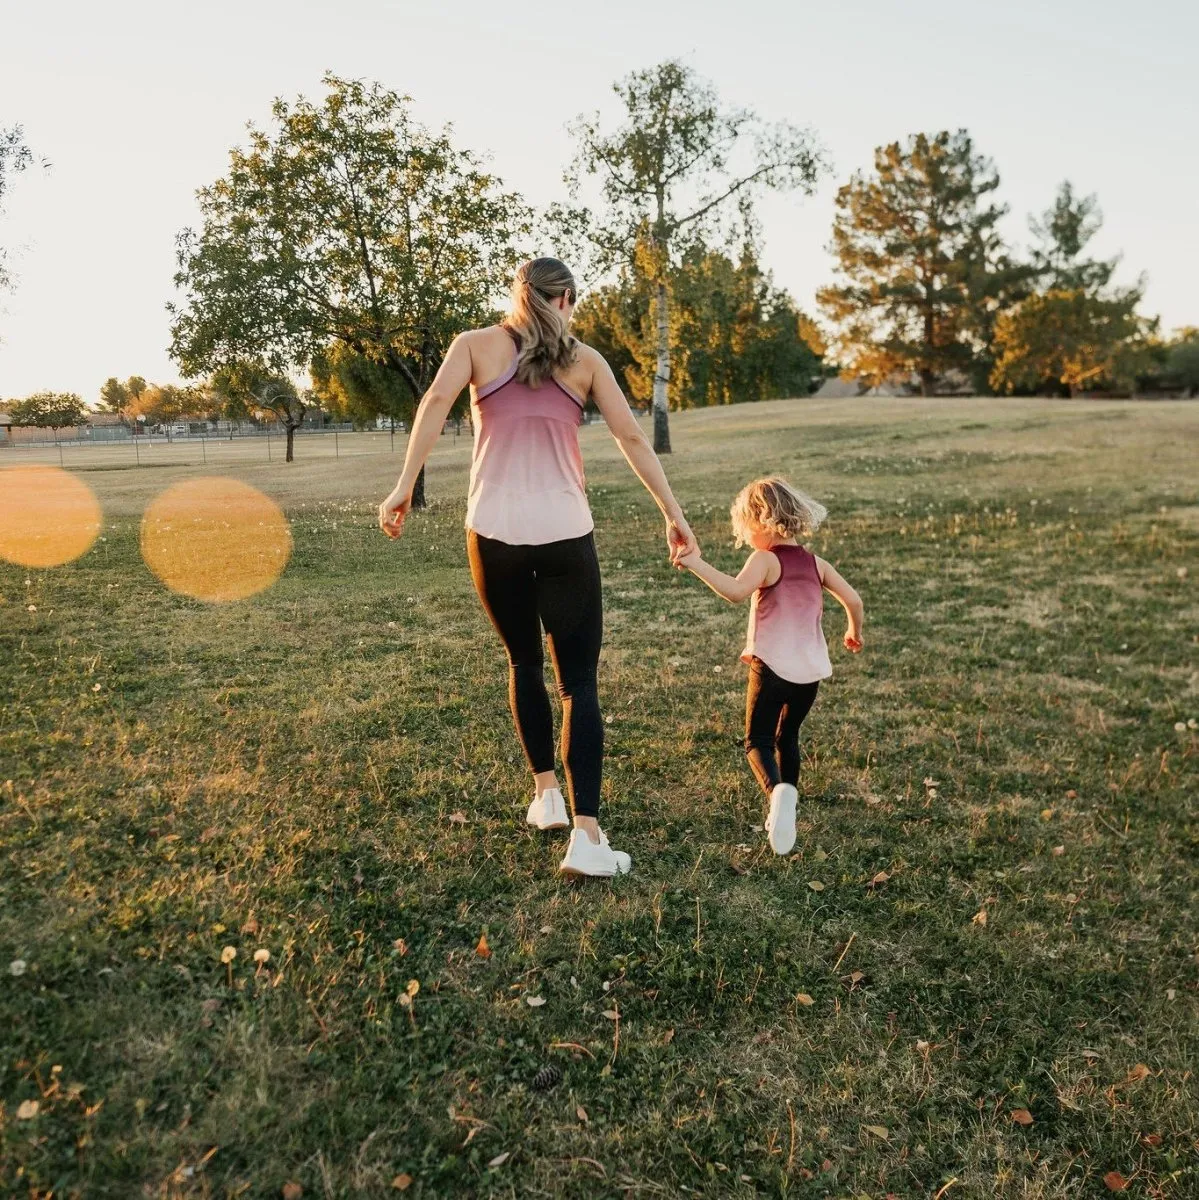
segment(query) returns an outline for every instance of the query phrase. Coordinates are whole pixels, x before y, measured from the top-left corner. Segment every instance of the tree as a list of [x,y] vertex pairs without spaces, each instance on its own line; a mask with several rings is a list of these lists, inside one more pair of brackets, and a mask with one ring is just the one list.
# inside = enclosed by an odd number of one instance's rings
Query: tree
[[1145,359],[1156,323],[1138,316],[1134,311],[1140,295],[1134,291],[1106,298],[1080,290],[1055,290],[1031,296],[1018,307],[1000,316],[996,329],[997,359],[991,383],[1000,390],[1055,389],[1068,397],[1084,386],[1130,387]]
[[147,386],[145,379],[139,376],[131,376],[123,382],[112,376],[100,388],[99,409],[103,411],[112,412],[125,419],[129,409],[136,409]]
[[[22,126],[16,125],[8,128],[0,128],[0,212],[3,212],[3,201],[13,176],[27,170],[34,162],[34,154],[25,141]],[[0,290],[4,290],[12,286],[12,278],[5,266],[7,252],[0,246]],[[48,165],[43,161],[43,166]]]
[[256,417],[272,417],[284,426],[286,438],[285,462],[294,462],[294,433],[302,424],[307,411],[315,406],[288,378],[272,373],[265,365],[242,361],[217,369],[209,383],[211,393],[231,416],[247,413]]
[[81,425],[85,422],[87,409],[78,394],[44,391],[31,395],[23,400],[13,401],[9,406],[9,414],[14,425],[47,428],[54,430]]
[[[179,235],[176,281],[186,298],[172,309],[172,353],[186,375],[207,374],[249,362],[278,379],[290,379],[339,342],[395,379],[395,392],[407,391],[406,413],[411,414],[432,379],[453,335],[493,317],[493,301],[519,260],[530,229],[530,209],[468,152],[455,148],[447,133],[433,134],[411,119],[410,99],[380,86],[326,76],[324,103],[275,101],[270,132],[251,128],[248,149],[233,149],[227,174],[198,193],[203,225]],[[423,472],[413,504],[423,504]]]
[[1033,264],[1044,290],[1098,292],[1110,283],[1119,259],[1103,260],[1081,258],[1082,252],[1101,228],[1103,219],[1095,195],[1076,197],[1070,181],[1061,184],[1053,205],[1039,217],[1030,218],[1029,226],[1038,243],[1033,249]]
[[1189,397],[1199,396],[1199,328],[1185,327],[1176,331],[1175,337],[1164,345],[1162,379],[1167,386],[1180,389]]
[[[802,316],[785,290],[778,289],[760,265],[752,242],[747,241],[737,261],[696,241],[670,273],[671,312],[670,345],[673,397],[677,409],[807,394],[812,379],[819,373],[819,359],[801,335]],[[647,402],[652,398],[657,356],[657,337],[653,290],[644,275],[625,269],[616,282],[589,293],[576,310],[575,327],[581,338],[603,352],[636,401]]]
[[995,227],[1007,209],[987,200],[1000,183],[991,161],[977,154],[966,130],[919,135],[876,149],[873,175],[858,173],[838,191],[832,246],[842,281],[817,293],[822,310],[838,328],[838,354],[850,369],[879,381],[896,372],[919,374],[922,394],[931,394],[940,378],[952,371],[969,372],[995,296],[996,257],[1001,249]]
[[598,216],[583,208],[555,210],[567,237],[572,230],[581,232],[590,245],[597,270],[607,272],[622,266],[645,273],[652,287],[655,334],[655,362],[653,382],[654,448],[659,453],[670,452],[668,415],[672,372],[670,271],[690,239],[720,227],[734,203],[746,203],[761,189],[812,191],[822,163],[811,133],[783,123],[765,127],[749,110],[722,108],[715,90],[678,60],[668,60],[654,67],[632,73],[612,86],[624,108],[625,121],[609,134],[602,131],[599,114],[578,118],[570,128],[578,146],[566,178],[575,199],[586,176],[598,177],[604,208]]

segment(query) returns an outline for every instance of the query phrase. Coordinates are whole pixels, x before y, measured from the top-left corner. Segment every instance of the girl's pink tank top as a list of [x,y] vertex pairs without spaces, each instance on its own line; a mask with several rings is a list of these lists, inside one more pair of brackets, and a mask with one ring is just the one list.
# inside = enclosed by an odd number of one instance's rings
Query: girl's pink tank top
[[757,589],[752,598],[746,646],[740,658],[746,662],[756,657],[783,679],[796,683],[809,683],[831,677],[832,668],[821,622],[823,607],[823,589],[815,556],[801,546],[774,546],[772,551],[780,563],[781,575],[775,584]]
[[515,347],[512,364],[502,376],[481,388],[472,389],[473,452],[465,527],[483,536],[514,545],[536,545],[584,536],[594,528],[586,495],[584,473],[577,432],[583,418],[583,402],[554,379],[534,388],[515,378],[519,349]]

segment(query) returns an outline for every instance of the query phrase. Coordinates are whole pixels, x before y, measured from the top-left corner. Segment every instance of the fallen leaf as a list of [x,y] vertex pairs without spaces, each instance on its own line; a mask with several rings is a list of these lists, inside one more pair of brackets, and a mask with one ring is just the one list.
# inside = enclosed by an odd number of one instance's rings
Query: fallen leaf
[[1024,1127],[1030,1126],[1034,1123],[1034,1119],[1030,1111],[1026,1108],[1019,1108],[1011,1111],[1012,1120]]
[[1064,855],[1065,851],[1064,845],[1058,845],[1053,847],[1051,852],[1053,856],[1058,857]]
[[805,1007],[814,1005],[815,1001],[809,994],[801,992],[795,998],[796,1002]]
[[863,1125],[865,1131],[882,1140],[887,1140],[889,1136],[889,1132],[887,1128],[879,1125]]
[[1081,1055],[1088,1060],[1095,1060],[1100,1057],[1100,1053],[1094,1049],[1088,1048],[1083,1048],[1081,1051]]
[[988,915],[985,908],[977,912],[972,919],[972,923],[981,927],[986,927],[988,920]]
[[284,1200],[300,1200],[303,1194],[303,1186],[297,1182],[289,1181],[284,1184],[281,1190],[281,1195]]
[[485,958],[490,957],[492,952],[489,947],[485,933],[482,933],[475,948],[476,955]]
[[1111,1191],[1122,1191],[1126,1189],[1128,1185],[1127,1179],[1118,1171],[1111,1171],[1104,1175],[1103,1179],[1104,1185]]
[[674,1035],[674,1028],[666,1030],[661,1039],[663,1045],[668,1045],[673,1041]]
[[929,1042],[917,1039],[916,1046],[917,1051],[923,1055],[927,1055],[930,1051],[931,1047]]
[[873,876],[866,886],[872,889],[880,887],[890,879],[890,875],[886,870],[881,870]]
[[259,924],[256,918],[251,915],[245,922],[241,928],[242,932],[251,936],[256,935],[259,931]]
[[37,1116],[40,1106],[38,1100],[26,1100],[19,1105],[16,1111],[16,1118],[19,1120],[30,1120]]
[[208,1013],[215,1011],[221,1007],[222,1001],[218,998],[207,998],[201,1004],[201,1008],[203,1012]]
[[825,886],[821,881],[813,880],[808,882],[809,889],[818,892],[825,890]]
[[401,937],[394,940],[393,944],[393,948],[397,950],[402,957],[408,953],[408,947],[405,939]]
[[1141,1081],[1150,1075],[1150,1070],[1146,1064],[1142,1063],[1137,1063],[1131,1069],[1123,1082],[1127,1084]]
[[1040,816],[1041,820],[1047,822],[1051,820],[1053,816],[1053,808],[1047,808],[1042,810],[1041,811]]
[[394,1190],[404,1191],[410,1187],[414,1179],[410,1174],[402,1173],[395,1176],[392,1181],[391,1186]]
[[418,980],[414,979],[410,979],[406,986],[406,992],[408,996],[413,997],[420,991],[420,984]]
[[1161,1145],[1163,1139],[1159,1134],[1147,1134],[1140,1139],[1142,1144],[1147,1147],[1153,1148]]
[[462,824],[466,824],[466,815],[461,811],[456,811],[449,815],[448,819],[450,823]]
[[605,1010],[602,1014],[605,1018],[614,1021],[619,1020],[619,1013],[615,1010]]
[[589,1122],[589,1117],[585,1109],[581,1105],[577,1105],[576,1110],[576,1115],[580,1122],[585,1124]]
[[496,1168],[504,1164],[510,1156],[510,1152],[503,1152],[496,1156],[488,1162],[488,1168]]
[[534,1008],[543,1006],[546,1002],[545,997],[538,995],[526,995],[525,1000],[527,1005]]
[[1077,792],[1073,789],[1068,789],[1065,794],[1067,799],[1073,800],[1077,798]]
[[866,979],[865,973],[859,970],[855,970],[848,975],[843,977],[843,981],[847,983],[852,988]]

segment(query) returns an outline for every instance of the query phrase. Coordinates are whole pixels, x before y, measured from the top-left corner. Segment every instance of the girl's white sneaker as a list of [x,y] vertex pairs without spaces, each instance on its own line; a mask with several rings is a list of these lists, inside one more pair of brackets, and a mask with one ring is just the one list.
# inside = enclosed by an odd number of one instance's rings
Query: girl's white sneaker
[[777,855],[787,855],[793,848],[796,838],[796,829],[795,816],[798,796],[796,788],[791,784],[781,783],[772,790],[769,811],[765,827],[772,848]]
[[631,859],[628,854],[610,849],[605,833],[601,831],[599,844],[594,843],[583,830],[573,828],[567,851],[559,867],[561,873],[574,876],[610,877],[631,872]]
[[560,790],[556,788],[551,788],[544,791],[532,801],[527,812],[526,820],[528,824],[542,830],[566,828],[569,824],[565,801]]

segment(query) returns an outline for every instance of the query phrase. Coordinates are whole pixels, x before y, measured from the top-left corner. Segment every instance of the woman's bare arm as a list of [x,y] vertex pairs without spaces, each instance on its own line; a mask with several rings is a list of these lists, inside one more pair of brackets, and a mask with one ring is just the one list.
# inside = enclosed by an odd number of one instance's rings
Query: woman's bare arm
[[637,421],[606,360],[597,352],[587,347],[581,347],[593,364],[593,374],[590,393],[628,464],[653,497],[666,520],[668,528],[668,543],[672,560],[677,563],[680,557],[697,549],[696,540],[671,489],[660,461]]
[[454,339],[430,387],[420,402],[409,438],[402,473],[393,491],[379,507],[379,525],[390,538],[398,537],[411,504],[411,496],[420,472],[440,435],[449,412],[456,398],[471,381],[473,368],[469,335],[461,334]]

